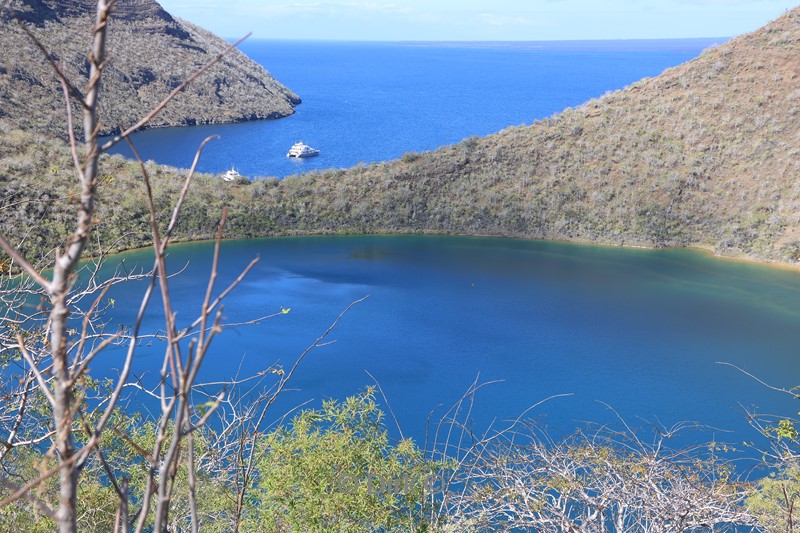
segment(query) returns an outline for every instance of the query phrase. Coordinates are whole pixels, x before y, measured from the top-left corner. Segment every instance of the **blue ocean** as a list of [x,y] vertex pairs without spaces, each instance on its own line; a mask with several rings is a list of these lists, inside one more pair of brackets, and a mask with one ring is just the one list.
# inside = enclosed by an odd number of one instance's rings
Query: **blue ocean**
[[[590,421],[667,429],[682,421],[694,421],[708,428],[688,434],[692,442],[753,440],[759,436],[747,425],[745,410],[793,414],[791,398],[770,390],[725,363],[733,364],[779,387],[792,387],[799,372],[796,333],[800,317],[800,278],[794,271],[722,260],[689,250],[634,250],[558,243],[464,237],[363,236],[288,238],[224,242],[219,284],[222,288],[257,254],[262,261],[225,303],[224,328],[205,362],[203,379],[215,381],[256,374],[276,363],[288,368],[352,301],[369,296],[345,315],[324,346],[312,352],[273,411],[272,421],[299,406],[318,406],[323,398],[344,398],[379,382],[406,436],[425,441],[427,414],[455,402],[473,381],[498,381],[481,391],[470,414],[475,432],[501,424],[552,395],[566,394],[527,413],[556,432],[568,433]],[[230,125],[152,130],[136,136],[135,143],[147,159],[187,167],[199,140],[215,132],[223,137],[206,150],[201,169],[219,173],[234,165],[247,177],[278,176],[391,159],[410,151],[429,150],[474,135],[490,134],[510,125],[527,124],[690,59],[718,40],[548,43],[383,43],[249,42],[243,49],[304,99],[294,116],[279,120]],[[211,244],[197,243],[173,247],[169,269],[183,272],[171,280],[180,325],[190,324],[198,308],[210,266]],[[130,324],[143,287],[134,284],[114,289],[115,308],[112,323]],[[137,380],[154,382],[161,363],[162,346],[144,347],[137,359]],[[321,156],[303,161],[287,160],[285,151],[299,139],[321,150]],[[129,267],[152,264],[151,252],[144,250],[121,255]],[[107,373],[118,367],[119,358],[112,352],[94,366]],[[159,328],[159,304],[155,302],[146,327],[153,332]],[[240,324],[283,309],[292,311],[252,326]]]
[[[373,43],[262,41],[245,42],[241,49],[303,99],[293,116],[284,119],[237,124],[149,130],[133,138],[142,157],[161,163],[188,168],[202,139],[215,133],[221,137],[206,148],[199,169],[217,174],[234,166],[245,177],[284,176],[320,169],[340,168],[397,158],[408,152],[430,150],[474,136],[488,135],[509,126],[528,124],[632,83],[695,57],[705,48],[723,39],[685,39],[646,41],[583,41],[511,43]],[[322,151],[319,157],[299,161],[285,157],[288,150],[298,140]],[[119,143],[117,150],[129,156],[127,144]]]

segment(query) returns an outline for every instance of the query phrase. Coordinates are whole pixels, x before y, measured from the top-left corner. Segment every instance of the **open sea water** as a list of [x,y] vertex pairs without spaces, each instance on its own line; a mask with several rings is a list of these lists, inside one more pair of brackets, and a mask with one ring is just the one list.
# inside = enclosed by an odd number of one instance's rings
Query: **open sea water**
[[[397,158],[407,152],[430,150],[474,136],[488,135],[509,126],[528,124],[648,76],[654,76],[699,54],[703,49],[723,39],[685,39],[648,41],[596,41],[521,43],[376,43],[259,41],[245,42],[241,49],[303,99],[294,115],[283,119],[235,124],[149,130],[133,137],[143,158],[188,169],[201,140],[214,133],[222,137],[206,147],[199,167],[203,172],[220,173],[234,166],[246,177],[273,176],[282,177],[311,170],[345,167]],[[285,157],[288,150],[298,140],[322,151],[318,157],[300,160]],[[130,155],[126,142],[117,146],[118,152]]]

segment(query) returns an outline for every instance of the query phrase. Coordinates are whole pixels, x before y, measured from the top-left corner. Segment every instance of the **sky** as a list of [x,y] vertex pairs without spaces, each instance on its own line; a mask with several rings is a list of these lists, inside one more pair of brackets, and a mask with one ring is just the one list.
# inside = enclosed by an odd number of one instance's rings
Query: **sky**
[[729,37],[754,30],[797,5],[798,0],[467,0],[295,0],[160,0],[161,5],[172,14],[204,27],[223,37],[232,38],[253,32],[253,38],[396,41],[400,40],[445,41],[534,41],[543,40]]

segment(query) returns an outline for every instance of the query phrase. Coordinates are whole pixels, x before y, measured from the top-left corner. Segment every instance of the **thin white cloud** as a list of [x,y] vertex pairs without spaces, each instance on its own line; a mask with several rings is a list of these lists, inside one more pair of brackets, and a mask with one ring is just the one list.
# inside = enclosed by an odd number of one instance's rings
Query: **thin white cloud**
[[502,15],[495,13],[487,12],[479,13],[479,18],[482,23],[497,27],[510,26],[526,26],[531,24],[530,20],[521,16],[516,16]]
[[[258,6],[255,10],[262,14],[268,15],[279,16],[306,13],[318,12],[324,8],[324,4],[320,3],[293,3],[289,4],[267,5]],[[249,12],[253,10],[253,8],[249,8]]]
[[227,36],[236,35],[245,29],[255,29],[271,37],[394,40],[476,39],[501,40],[604,38],[685,37],[708,35],[731,35],[749,31],[781,14],[785,8],[792,7],[799,0],[607,0],[601,3],[594,0],[253,0],[179,0],[160,0],[167,10],[175,9],[175,14]]
[[248,6],[248,10],[257,10],[263,13],[269,12],[278,13],[309,12],[317,11],[340,12],[389,13],[410,13],[415,12],[413,8],[401,6],[393,3],[388,4],[377,2],[365,2],[309,2],[307,3],[299,2],[280,4]]
[[785,0],[761,0],[758,2],[753,2],[753,0],[673,0],[675,3],[683,5],[702,6],[700,5],[709,6],[733,6],[759,4],[757,3],[766,4],[776,4],[785,3]]
[[358,11],[389,13],[410,13],[414,11],[411,7],[403,7],[393,3],[387,4],[376,2],[347,2],[349,3],[337,4],[330,4],[333,6],[344,7],[354,9]]

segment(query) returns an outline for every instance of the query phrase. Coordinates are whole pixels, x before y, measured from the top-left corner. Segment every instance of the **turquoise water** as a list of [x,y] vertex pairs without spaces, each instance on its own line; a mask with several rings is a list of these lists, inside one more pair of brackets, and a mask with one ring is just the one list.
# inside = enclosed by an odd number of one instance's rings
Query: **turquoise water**
[[[317,169],[350,167],[358,164],[393,159],[411,151],[431,150],[476,135],[488,135],[511,125],[528,124],[648,76],[654,76],[699,54],[713,39],[523,43],[365,43],[270,41],[244,42],[243,50],[304,99],[294,115],[285,119],[238,124],[152,130],[135,136],[134,141],[143,158],[188,169],[198,145],[205,137],[216,133],[222,137],[206,147],[200,170],[220,173],[235,165],[244,176],[283,176]],[[322,151],[318,157],[299,161],[285,157],[288,150],[299,139]],[[126,143],[117,146],[120,153],[129,154]]]
[[[504,380],[481,391],[474,412],[476,428],[488,425],[494,417],[509,418],[552,394],[573,394],[538,407],[531,414],[561,431],[570,431],[586,421],[611,421],[606,402],[633,425],[656,420],[668,425],[688,419],[719,428],[691,438],[739,441],[755,438],[741,415],[742,406],[758,405],[761,412],[794,413],[796,405],[718,361],[734,363],[777,386],[792,387],[800,370],[796,334],[800,316],[800,280],[797,272],[716,259],[695,251],[618,249],[547,242],[455,237],[367,236],[290,238],[224,242],[220,288],[226,285],[257,254],[262,260],[225,304],[225,322],[241,322],[291,307],[290,312],[257,325],[226,328],[213,347],[204,369],[204,379],[215,380],[251,375],[278,361],[287,366],[356,298],[370,297],[350,310],[330,336],[333,343],[315,350],[305,362],[274,416],[310,399],[343,398],[373,383],[367,371],[379,381],[406,433],[424,440],[427,413],[438,405],[454,403],[473,380]],[[210,243],[175,246],[169,257],[171,270],[187,269],[171,281],[180,325],[190,322],[198,310],[210,262]],[[112,323],[129,324],[143,285],[130,283],[109,295],[117,300]],[[144,348],[137,359],[138,373],[146,382],[154,379],[161,360],[161,348]],[[124,255],[127,265],[151,263],[149,252],[140,251]],[[111,352],[94,369],[108,373],[122,354]],[[160,303],[154,301],[147,328],[158,328]]]

